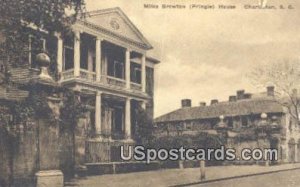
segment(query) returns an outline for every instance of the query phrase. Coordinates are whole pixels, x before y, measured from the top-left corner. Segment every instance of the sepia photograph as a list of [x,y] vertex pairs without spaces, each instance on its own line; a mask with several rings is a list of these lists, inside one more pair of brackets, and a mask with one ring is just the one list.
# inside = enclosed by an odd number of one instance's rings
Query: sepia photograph
[[113,0],[2,0],[0,4],[0,187],[183,187],[187,186],[202,187],[257,187],[300,187],[300,1],[294,0]]

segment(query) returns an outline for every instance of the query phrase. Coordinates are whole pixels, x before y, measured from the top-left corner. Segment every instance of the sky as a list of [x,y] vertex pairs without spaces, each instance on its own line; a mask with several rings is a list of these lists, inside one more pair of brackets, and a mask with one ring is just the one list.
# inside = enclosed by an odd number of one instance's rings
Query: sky
[[[253,93],[261,91],[251,84],[251,80],[246,76],[253,67],[259,66],[263,67],[285,59],[298,59],[300,55],[300,0],[268,0],[267,5],[292,5],[294,9],[288,10],[247,10],[242,7],[246,4],[257,5],[258,0],[86,0],[88,11],[107,8],[120,7],[129,18],[150,42],[155,47],[149,54],[159,59],[161,63],[155,67],[155,104],[154,113],[156,117],[180,108],[181,99],[192,99],[192,105],[196,106],[202,101],[209,103],[212,98],[221,101],[227,101],[229,95],[234,95],[237,90],[243,89]],[[145,9],[143,4],[169,4],[174,5],[178,4],[188,6],[192,4],[236,5],[238,9],[232,10],[168,9]]]

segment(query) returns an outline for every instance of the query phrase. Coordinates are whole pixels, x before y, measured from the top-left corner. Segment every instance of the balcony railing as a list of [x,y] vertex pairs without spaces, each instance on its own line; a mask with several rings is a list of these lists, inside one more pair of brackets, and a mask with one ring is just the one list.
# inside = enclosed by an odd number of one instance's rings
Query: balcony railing
[[96,73],[95,72],[91,72],[87,70],[83,69],[80,69],[80,78],[87,80],[88,80],[96,81]]
[[111,85],[115,85],[116,86],[125,88],[126,86],[126,81],[124,79],[120,79],[115,77],[107,76],[103,76],[106,81],[104,80],[107,84]]
[[[122,88],[126,88],[126,81],[123,79],[118,78],[110,76],[105,75],[101,75],[100,80],[98,83],[103,83],[101,84],[108,85]],[[91,72],[85,69],[80,69],[79,76],[80,79],[86,80],[88,81],[97,83],[96,74],[95,72]],[[69,80],[75,78],[74,73],[74,69],[70,69],[63,72],[62,73],[62,81],[67,80]],[[141,91],[142,89],[142,88],[141,84],[131,82],[130,85],[131,89],[135,91]]]
[[63,72],[62,73],[62,78],[63,80],[67,80],[73,78],[74,78],[74,69],[71,69],[67,70]]
[[142,88],[141,84],[131,82],[130,86],[132,90],[141,91],[142,89]]

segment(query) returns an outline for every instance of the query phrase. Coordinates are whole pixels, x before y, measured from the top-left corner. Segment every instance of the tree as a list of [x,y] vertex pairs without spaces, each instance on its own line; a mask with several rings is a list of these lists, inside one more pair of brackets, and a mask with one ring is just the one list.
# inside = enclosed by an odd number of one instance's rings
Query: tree
[[299,60],[284,60],[253,68],[248,77],[252,80],[253,84],[258,87],[265,87],[271,85],[273,85],[276,89],[274,98],[276,102],[283,106],[287,108],[289,113],[294,120],[300,125],[300,118],[299,114],[300,110],[300,99],[298,96],[297,91],[300,87],[300,64]]
[[[10,77],[10,68],[18,66],[26,66],[28,62],[29,42],[28,37],[35,30],[37,31],[35,35],[30,36],[38,38],[42,36],[38,34],[45,32],[50,36],[54,36],[57,32],[66,35],[73,33],[70,27],[75,21],[77,17],[85,10],[85,5],[84,0],[60,0],[62,1],[54,0],[2,0],[0,4],[0,61],[2,60],[3,65],[1,68],[2,73],[0,79],[0,84],[5,87],[11,84]],[[33,113],[31,109],[36,108],[37,113],[42,108],[48,108],[41,105],[47,105],[45,98],[40,98],[40,102],[26,102],[26,100],[20,104],[18,102],[17,105],[22,107],[14,107],[20,110],[20,115],[16,117],[27,116],[23,113]],[[52,67],[56,67],[56,58],[51,57],[51,63]],[[34,106],[35,103],[43,103],[39,106]],[[30,50],[36,50],[35,48]],[[14,113],[18,115],[18,112]]]
[[76,19],[79,13],[84,10],[84,0],[60,0],[62,1],[54,0],[2,0],[0,4],[0,30],[2,41],[0,48],[1,59],[4,59],[4,65],[7,72],[9,65],[23,65],[27,63],[24,59],[28,53],[28,36],[30,33],[29,27],[35,27],[38,31],[45,30],[49,35],[53,35],[57,32],[66,33],[70,32],[70,26]]
[[153,133],[154,129],[153,121],[149,116],[146,111],[146,110],[141,107],[137,107],[136,112],[135,110],[136,116],[136,121],[133,136],[135,137],[133,137],[136,141],[137,143],[146,146],[150,146],[154,139]]
[[[40,33],[45,33],[50,36],[55,36],[57,32],[63,35],[73,34],[70,27],[84,8],[85,7],[84,0],[2,0],[0,4],[0,89],[18,85],[11,84],[10,75],[10,68],[27,66],[28,62],[29,42],[28,37],[35,30],[37,34],[31,36],[37,39],[41,37]],[[13,172],[14,153],[15,146],[18,141],[7,129],[2,127],[17,125],[20,122],[24,122],[28,119],[36,116],[50,118],[47,114],[51,115],[50,109],[47,102],[47,94],[40,94],[45,91],[41,89],[38,95],[31,90],[29,97],[21,101],[12,101],[5,104],[8,108],[7,112],[0,111],[0,122],[1,142],[7,146],[1,146],[9,151],[8,157],[9,163],[9,170]],[[76,99],[73,93],[65,91],[64,103],[70,104],[63,107],[65,111],[72,115],[73,119],[65,120],[67,116],[64,112],[60,117],[63,122],[68,124],[72,128],[79,112],[82,108],[78,102],[71,102]],[[11,176],[3,182],[1,180],[3,176],[0,176],[0,186],[11,186],[13,177]],[[51,57],[51,53],[49,53],[52,67],[56,67],[56,58]],[[8,120],[1,120],[6,118],[9,116]],[[13,115],[12,119],[9,117]],[[10,172],[10,175],[14,174]]]

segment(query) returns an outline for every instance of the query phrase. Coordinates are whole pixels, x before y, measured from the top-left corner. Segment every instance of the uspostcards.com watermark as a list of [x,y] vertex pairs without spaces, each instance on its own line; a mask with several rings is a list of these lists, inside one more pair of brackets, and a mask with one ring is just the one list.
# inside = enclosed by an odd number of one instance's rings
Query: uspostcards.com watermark
[[263,149],[259,148],[249,149],[251,148],[245,148],[241,150],[239,155],[234,148],[225,148],[223,145],[219,148],[209,148],[205,149],[201,148],[197,149],[193,148],[186,148],[184,147],[168,149],[162,149],[146,148],[143,146],[125,146],[127,147],[121,146],[121,159],[124,161],[134,160],[137,161],[146,161],[146,163],[150,163],[152,161],[164,161],[168,160],[175,161],[183,160],[188,161],[202,160],[227,161],[233,161],[237,160],[248,161],[252,160],[255,161],[278,161],[278,149],[267,148]]

